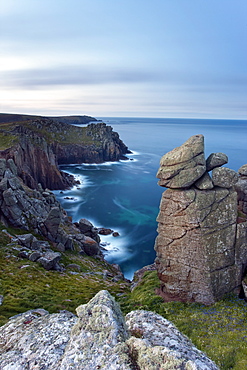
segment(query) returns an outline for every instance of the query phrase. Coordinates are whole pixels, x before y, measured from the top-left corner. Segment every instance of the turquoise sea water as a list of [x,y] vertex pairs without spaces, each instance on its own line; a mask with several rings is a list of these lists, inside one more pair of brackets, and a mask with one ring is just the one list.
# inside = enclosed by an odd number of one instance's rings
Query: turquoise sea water
[[87,164],[61,166],[61,169],[78,177],[82,182],[80,186],[61,193],[57,190],[55,194],[69,215],[76,221],[82,218],[87,218],[97,227],[107,227],[119,232],[120,237],[106,236],[102,237],[102,242],[107,250],[105,258],[110,262],[119,264],[127,278],[132,278],[134,271],[153,262],[155,257],[154,246],[157,225],[156,218],[158,213],[161,194],[165,189],[158,186],[156,176],[161,156],[175,147],[179,146],[192,135],[203,134],[205,138],[205,152],[206,156],[213,152],[222,152],[228,155],[229,162],[226,166],[237,171],[240,166],[247,163],[247,120],[221,120],[134,118],[108,118],[98,117],[119,133],[120,137],[134,154],[128,155],[130,160],[113,163],[95,164],[91,165]]

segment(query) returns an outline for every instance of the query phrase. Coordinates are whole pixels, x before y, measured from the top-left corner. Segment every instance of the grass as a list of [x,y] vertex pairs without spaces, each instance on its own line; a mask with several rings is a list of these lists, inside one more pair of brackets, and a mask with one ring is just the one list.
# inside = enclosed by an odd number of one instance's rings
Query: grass
[[227,370],[231,369],[238,370],[243,370],[247,369],[247,303],[234,295],[227,295],[220,301],[211,306],[207,306],[195,303],[165,302],[154,293],[159,286],[159,281],[156,272],[145,272],[143,283],[135,288],[125,301],[122,301],[122,309],[126,313],[133,309],[143,309],[156,312],[175,324],[181,332],[189,337],[195,345],[198,348],[208,355],[223,370]]
[[[0,292],[4,297],[3,303],[0,307],[0,325],[4,324],[9,317],[33,308],[44,308],[51,313],[66,309],[74,313],[76,307],[89,301],[98,291],[106,288],[118,301],[124,314],[134,310],[143,309],[153,311],[161,315],[175,324],[179,330],[190,338],[195,346],[207,354],[223,370],[243,370],[247,368],[247,303],[233,295],[226,296],[220,301],[211,306],[206,306],[194,303],[164,302],[161,297],[154,293],[159,286],[159,281],[155,271],[149,271],[145,273],[142,281],[131,293],[129,284],[123,281],[113,282],[109,276],[106,280],[103,276],[104,269],[110,271],[111,267],[106,262],[90,257],[80,257],[77,253],[70,251],[63,253],[62,262],[65,266],[70,263],[75,263],[81,266],[81,273],[72,274],[68,272],[46,271],[39,264],[19,258],[9,248],[10,239],[5,233],[0,232]],[[25,231],[13,229],[7,229],[12,234],[25,233]]]

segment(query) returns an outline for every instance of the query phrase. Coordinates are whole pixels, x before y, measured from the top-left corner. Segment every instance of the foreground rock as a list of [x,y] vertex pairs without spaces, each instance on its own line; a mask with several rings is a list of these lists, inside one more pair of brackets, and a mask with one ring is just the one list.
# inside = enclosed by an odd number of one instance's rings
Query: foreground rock
[[0,328],[0,341],[1,369],[11,369],[26,370],[30,369],[55,370],[83,369],[88,370],[96,369],[109,370],[154,370],[158,369],[217,370],[217,366],[200,351],[168,321],[159,315],[146,311],[132,311],[127,315],[125,320],[118,305],[110,294],[106,291],[101,291],[87,304],[77,308],[78,317],[68,312],[61,312],[57,314],[50,314],[46,311],[40,309],[30,311],[13,317],[7,324]]
[[[157,176],[160,180],[159,185],[169,187],[162,196],[158,218],[158,235],[155,243],[156,257],[156,265],[161,283],[160,294],[167,300],[198,302],[205,304],[211,304],[221,298],[224,294],[241,289],[241,282],[247,271],[247,239],[246,235],[247,227],[246,217],[243,217],[241,225],[238,221],[238,202],[241,207],[241,211],[245,212],[246,197],[245,166],[240,170],[241,176],[239,180],[236,172],[228,168],[218,167],[227,162],[227,156],[222,153],[212,153],[206,161],[207,167],[203,163],[204,151],[202,146],[203,140],[202,135],[197,135],[190,138],[186,143],[163,156],[161,160],[161,166]],[[171,174],[169,181],[164,181],[164,174]],[[170,172],[174,162],[177,170]],[[205,169],[212,170],[212,177]],[[195,143],[195,150],[191,147],[190,143]],[[197,163],[194,158],[201,158]],[[200,173],[200,178],[194,175]]]

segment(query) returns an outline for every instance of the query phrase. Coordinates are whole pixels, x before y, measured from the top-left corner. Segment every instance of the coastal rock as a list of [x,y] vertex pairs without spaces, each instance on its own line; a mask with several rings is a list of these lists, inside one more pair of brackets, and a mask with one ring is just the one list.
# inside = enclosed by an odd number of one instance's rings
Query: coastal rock
[[228,158],[226,154],[222,153],[211,153],[207,159],[206,162],[206,169],[207,171],[211,171],[213,169],[217,167],[219,167],[227,163],[228,163]]
[[202,177],[195,182],[195,185],[198,189],[203,190],[208,190],[213,189],[214,185],[210,176],[207,172],[202,176]]
[[104,123],[91,124],[85,127],[79,127],[68,124],[68,123],[41,117],[28,120],[21,124],[16,121],[8,125],[8,132],[2,134],[10,135],[15,138],[15,144],[0,151],[0,158],[8,160],[0,165],[0,181],[3,176],[7,177],[8,170],[15,175],[19,176],[27,186],[38,189],[40,183],[43,188],[56,189],[66,189],[76,184],[74,177],[59,170],[58,165],[63,164],[80,163],[84,162],[89,163],[101,163],[105,161],[115,161],[126,158],[125,156],[129,151],[116,132],[113,132],[112,127],[108,126]]
[[246,176],[247,178],[247,164],[246,164],[242,166],[241,166],[238,171],[239,175],[242,176]]
[[[69,218],[53,194],[50,190],[39,187],[41,191],[28,188],[22,181],[11,172],[11,178],[8,173],[6,179],[6,170],[4,176],[0,182],[0,214],[1,220],[4,224],[20,228],[28,231],[31,230],[52,242],[55,246],[59,246],[60,251],[69,250],[74,250],[74,243],[81,252],[89,255],[102,257],[102,253],[100,249],[98,241],[100,241],[97,231],[89,221],[87,225],[89,232],[94,238],[84,235],[81,231]],[[36,238],[29,232],[26,234],[17,236],[16,239],[20,245],[31,250],[35,250],[43,253],[50,248],[48,241],[41,241]],[[42,256],[43,266],[50,266],[57,269],[56,263],[46,262],[46,257]],[[6,168],[6,160],[1,160],[2,168]],[[29,254],[25,253],[26,258],[29,258]],[[87,221],[84,220],[84,226]]]
[[205,173],[206,169],[206,163],[204,153],[204,139],[203,135],[195,135],[190,138],[183,144],[179,147],[174,149],[166,154],[161,158],[160,164],[160,168],[156,176],[160,179],[158,185],[170,188],[185,188],[189,187]]
[[183,190],[175,190],[169,189],[163,193],[158,218],[158,235],[155,242],[156,258],[156,264],[161,285],[161,293],[164,298],[169,300],[194,301],[206,304],[212,304],[224,294],[237,287],[237,268],[235,264],[234,248],[237,213],[236,204],[238,195],[232,190],[218,188],[211,190],[203,191],[195,189]]
[[233,170],[228,168],[222,167],[218,168],[214,168],[212,172],[212,179],[214,186],[218,186],[224,188],[230,188],[234,186],[237,182],[238,181],[238,177],[237,173]]
[[238,170],[239,176],[238,180],[235,186],[238,196],[238,208],[241,214],[240,215],[240,216],[244,222],[245,221],[247,217],[247,165],[244,165]]
[[[174,300],[190,302],[198,302],[209,305],[220,299],[224,294],[234,291],[239,292],[242,280],[246,273],[247,259],[247,226],[245,210],[247,198],[245,192],[247,188],[244,177],[240,176],[239,180],[236,172],[228,168],[220,167],[215,167],[223,164],[227,159],[223,153],[214,153],[209,156],[207,169],[212,169],[212,181],[206,171],[189,189],[183,189],[184,183],[177,189],[167,189],[162,196],[158,218],[158,235],[155,242],[156,258],[155,262],[161,284],[160,295],[166,300]],[[178,154],[182,152],[176,148],[161,158],[165,158],[166,164],[177,161]],[[194,135],[185,144],[194,140]],[[240,218],[238,210],[243,210]],[[245,173],[244,167],[239,171]]]
[[[43,256],[37,259],[37,262],[41,264],[46,270],[60,270],[60,266],[59,268],[58,263],[59,262],[61,258],[61,254],[58,252],[54,252],[50,250],[50,251],[45,252]],[[30,257],[29,258],[30,260]]]
[[174,325],[159,315],[146,311],[132,311],[126,317],[126,323],[119,306],[107,291],[100,291],[92,300],[76,309],[78,317],[66,311],[55,314],[50,314],[46,311],[41,309],[27,311],[27,312],[13,317],[5,325],[0,328],[0,343],[1,365],[3,369],[11,369],[26,370],[30,369],[57,370],[79,369],[90,370],[94,369],[111,370],[137,370],[175,369],[218,370],[217,366],[191,343],[187,338],[180,333]]
[[128,353],[128,348],[125,342],[128,336],[123,316],[118,305],[107,291],[100,291],[87,305],[79,306],[76,310],[79,319],[71,331],[71,336],[66,349],[66,356],[64,356],[59,369],[63,370],[67,370],[69,366],[75,369],[83,369],[87,370],[96,369],[119,369],[128,370],[133,369]]

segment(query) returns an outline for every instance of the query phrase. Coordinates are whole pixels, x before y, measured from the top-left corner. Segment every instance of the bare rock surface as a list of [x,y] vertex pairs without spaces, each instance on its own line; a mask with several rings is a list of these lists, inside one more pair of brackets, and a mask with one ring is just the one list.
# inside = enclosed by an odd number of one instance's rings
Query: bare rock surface
[[212,172],[212,179],[214,186],[218,186],[224,188],[230,188],[234,186],[237,182],[238,181],[238,177],[237,173],[233,170],[228,168],[222,167],[216,167],[218,168],[214,168]]
[[85,305],[80,306],[76,309],[78,317],[66,310],[56,314],[50,314],[46,311],[41,309],[33,310],[13,317],[5,325],[0,328],[0,370],[68,370],[77,369],[90,370],[94,369],[113,370],[154,370],[158,369],[165,370],[218,370],[217,366],[191,343],[186,337],[182,335],[174,325],[159,315],[146,311],[132,311],[126,317],[126,321],[113,297],[106,291],[100,291],[94,298]]
[[206,169],[207,171],[211,171],[212,169],[216,167],[220,167],[225,164],[228,163],[228,158],[226,154],[222,153],[211,153],[207,159],[206,162]]
[[238,203],[239,211],[244,213],[246,220],[247,212],[247,164],[245,165],[244,165],[238,170],[239,176],[237,183],[236,182],[235,188],[238,194]]
[[160,163],[160,168],[156,176],[160,179],[158,185],[170,188],[186,188],[193,184],[197,180],[205,173],[206,169],[206,163],[204,153],[204,139],[203,135],[195,135],[188,139],[185,143],[169,152],[162,157]]
[[[210,305],[227,293],[240,290],[241,282],[247,271],[246,237],[247,223],[247,186],[246,165],[241,167],[238,175],[234,170],[220,166],[228,162],[228,157],[222,153],[212,153],[206,161],[207,172],[212,169],[212,179],[205,170],[197,180],[195,175],[195,170],[204,168],[201,160],[204,156],[203,135],[194,135],[181,146],[164,155],[161,160],[161,166],[158,172],[159,185],[169,187],[162,196],[158,218],[158,235],[155,242],[156,258],[155,262],[161,284],[160,293],[165,300],[192,301]],[[180,181],[188,177],[192,181],[182,181]]]
[[181,333],[179,331],[172,323],[161,316],[152,312],[140,310],[141,311],[133,311],[126,315],[126,323],[130,333],[135,333],[127,342],[133,355],[138,359],[136,361],[141,370],[142,369],[154,370],[159,369],[185,369],[189,370],[196,369],[217,369],[217,366],[202,352],[192,345],[191,341]]

